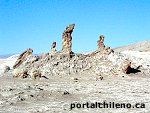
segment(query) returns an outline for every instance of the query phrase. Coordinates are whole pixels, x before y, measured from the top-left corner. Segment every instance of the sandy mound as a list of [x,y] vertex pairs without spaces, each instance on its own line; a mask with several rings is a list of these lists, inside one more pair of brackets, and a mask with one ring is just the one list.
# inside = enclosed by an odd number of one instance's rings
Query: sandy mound
[[19,55],[20,54],[15,54],[17,55],[13,55],[9,57],[4,59],[5,58],[1,59],[0,60],[0,76],[1,74],[1,73],[5,72],[4,71],[5,66],[9,66],[12,70],[14,64],[15,64],[16,61]]
[[150,40],[146,40],[142,42],[139,42],[131,44],[128,45],[115,48],[114,47],[114,51],[119,52],[128,50],[133,51],[144,51],[142,52],[150,51]]

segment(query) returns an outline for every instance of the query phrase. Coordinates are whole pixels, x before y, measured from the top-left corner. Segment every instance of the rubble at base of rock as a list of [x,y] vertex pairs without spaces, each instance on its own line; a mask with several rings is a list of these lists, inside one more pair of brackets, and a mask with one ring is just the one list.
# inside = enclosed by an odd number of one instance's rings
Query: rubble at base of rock
[[26,78],[28,77],[28,70],[23,68],[21,69],[14,69],[13,72],[13,77],[17,77]]

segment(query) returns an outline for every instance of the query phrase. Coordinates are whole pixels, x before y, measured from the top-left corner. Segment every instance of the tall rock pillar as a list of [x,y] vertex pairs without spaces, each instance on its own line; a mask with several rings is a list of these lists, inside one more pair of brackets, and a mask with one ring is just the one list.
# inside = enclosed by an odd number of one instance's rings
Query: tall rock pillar
[[100,35],[100,37],[98,38],[101,38],[97,41],[98,49],[99,50],[104,50],[105,49],[104,40],[104,35]]
[[67,26],[65,31],[63,32],[62,37],[62,49],[63,53],[67,54],[71,54],[72,52],[72,36],[71,35],[73,31],[75,24],[69,24],[71,25]]

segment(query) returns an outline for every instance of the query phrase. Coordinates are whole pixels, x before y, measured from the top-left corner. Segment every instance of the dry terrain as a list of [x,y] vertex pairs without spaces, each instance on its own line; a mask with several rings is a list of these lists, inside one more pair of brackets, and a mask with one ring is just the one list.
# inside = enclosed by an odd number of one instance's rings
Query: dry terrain
[[[150,85],[150,81],[149,77],[141,75],[142,73],[130,75],[130,76],[122,78],[123,77],[117,77],[105,78],[101,80],[96,81],[96,76],[92,75],[88,75],[87,73],[79,73],[78,75],[66,76],[51,76],[48,80],[42,79],[41,80],[23,79],[18,78],[14,79],[10,74],[6,75],[0,78],[0,113],[10,113],[14,112],[21,113],[39,113],[37,112],[44,113],[149,113],[150,111],[150,88],[149,90]],[[102,101],[121,103],[132,103],[133,105],[138,102],[139,103],[145,103],[146,108],[136,109],[138,108],[124,109],[99,109],[101,108],[89,109],[85,108],[79,109],[76,108],[70,111],[70,104],[75,102],[79,103],[92,102],[104,102]],[[74,81],[73,77],[79,79]]]
[[[3,113],[150,113],[150,53],[149,49],[150,45],[150,41],[146,41],[137,43],[122,47],[116,48],[114,50],[109,47],[110,46],[106,47],[104,43],[104,35],[100,35],[100,36],[97,42],[98,48],[94,51],[86,54],[80,53],[74,53],[72,50],[72,34],[75,24],[71,24],[67,26],[62,35],[62,49],[57,52],[56,46],[56,42],[53,42],[50,51],[46,53],[39,55],[33,55],[33,50],[30,48],[28,48],[20,54],[11,56],[4,59],[0,59],[0,112]],[[89,103],[108,103],[110,108],[91,108],[85,107],[87,105],[87,101]],[[130,103],[132,105],[131,108],[111,108],[110,106],[113,102],[115,103],[126,104]],[[143,108],[137,108],[133,105],[139,103]],[[83,108],[79,108],[81,104],[85,106]],[[75,104],[78,108],[74,108]]]

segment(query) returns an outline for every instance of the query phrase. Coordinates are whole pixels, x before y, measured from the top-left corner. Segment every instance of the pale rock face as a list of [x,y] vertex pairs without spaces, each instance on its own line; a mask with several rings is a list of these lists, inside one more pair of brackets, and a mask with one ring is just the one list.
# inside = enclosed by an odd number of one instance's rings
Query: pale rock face
[[28,76],[28,70],[26,69],[14,69],[13,72],[13,77],[18,77],[27,78]]
[[126,74],[129,73],[129,72],[131,68],[131,61],[129,59],[125,59],[121,64],[121,66],[122,72]]
[[41,78],[41,74],[42,75],[40,71],[38,70],[32,70],[32,76],[31,74],[32,78],[36,79],[37,78]]
[[62,39],[62,51],[67,54],[70,54],[72,51],[72,36],[71,35],[73,31],[75,24],[70,24],[72,25],[67,26],[65,31],[63,32]]
[[21,53],[16,62],[14,66],[13,67],[14,69],[18,67],[24,62],[27,57],[33,53],[33,50],[30,48],[26,49],[23,53]]
[[147,73],[149,73],[150,68],[149,63],[150,65],[150,52],[146,52],[132,51],[124,51],[120,52],[117,52],[111,53],[108,57],[109,60],[112,61],[113,64],[115,65],[119,65],[118,71],[119,70],[122,68],[120,67],[122,62],[126,60],[124,59],[130,59],[128,60],[132,61],[132,67],[136,69],[137,67],[142,66],[141,68],[143,69],[147,69],[144,71]]

